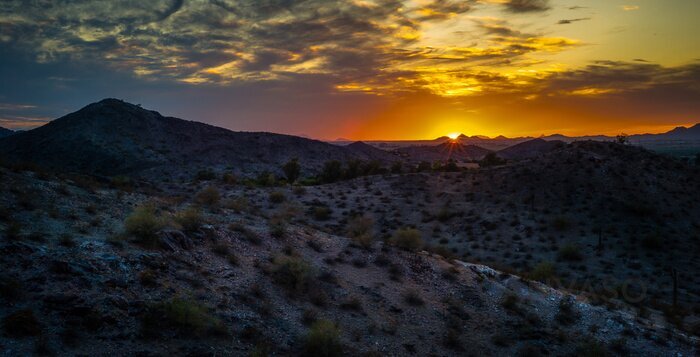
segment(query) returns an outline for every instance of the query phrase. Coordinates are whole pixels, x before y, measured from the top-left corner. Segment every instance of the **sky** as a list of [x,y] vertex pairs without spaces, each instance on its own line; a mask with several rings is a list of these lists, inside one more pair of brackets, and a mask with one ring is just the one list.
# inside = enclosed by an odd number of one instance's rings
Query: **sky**
[[0,126],[27,130],[107,97],[123,99],[167,115],[204,122],[234,130],[278,132],[321,139],[386,140],[432,138],[456,132],[472,135],[537,136],[558,133],[570,135],[660,132],[700,122],[700,3],[693,0],[242,0],[159,0],[145,1],[63,0],[5,0],[0,8]]

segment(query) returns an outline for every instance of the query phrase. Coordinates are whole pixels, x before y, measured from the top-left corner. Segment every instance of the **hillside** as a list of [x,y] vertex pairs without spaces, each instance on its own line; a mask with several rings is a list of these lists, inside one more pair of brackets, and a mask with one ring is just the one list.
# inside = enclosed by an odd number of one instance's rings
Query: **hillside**
[[428,162],[454,160],[458,161],[479,160],[491,151],[475,145],[464,145],[460,143],[451,141],[435,145],[411,146],[399,148],[395,150],[401,157],[413,162],[427,161]]
[[163,116],[158,113],[115,99],[106,99],[48,123],[41,127],[0,140],[0,154],[15,162],[31,162],[42,167],[65,172],[72,171],[100,175],[129,175],[159,178],[168,177],[187,179],[199,170],[210,169],[226,170],[237,173],[255,173],[267,170],[276,172],[281,165],[293,158],[298,158],[307,173],[318,169],[327,160],[346,160],[358,157],[347,149],[318,141],[291,136],[267,133],[235,132],[201,123]]
[[[612,295],[604,290],[620,284],[631,284],[630,289],[643,290],[646,297],[633,305],[662,311],[668,309],[672,296],[670,269],[677,268],[683,282],[678,295],[687,310],[686,328],[700,327],[700,280],[691,272],[700,271],[696,253],[700,247],[700,168],[633,146],[596,142],[576,142],[534,158],[499,167],[455,173],[423,173],[362,179],[308,188],[301,210],[329,210],[321,219],[309,221],[315,228],[330,232],[343,231],[353,214],[366,214],[379,223],[378,233],[388,238],[400,227],[416,227],[421,231],[427,247],[466,261],[480,263],[552,283],[556,286],[578,289],[591,293],[601,303],[609,300]],[[268,191],[248,194],[252,200],[264,200]]]
[[496,153],[501,158],[514,160],[529,159],[552,151],[565,145],[565,143],[561,141],[551,140],[551,141],[540,139],[535,139],[528,141],[511,146]]
[[388,162],[397,161],[399,158],[392,153],[372,146],[360,141],[352,143],[346,146],[345,147],[354,154],[359,157],[366,161],[373,161]]
[[303,223],[309,216],[294,206],[314,196],[301,191],[286,195],[286,202],[253,199],[242,186],[218,185],[219,199],[213,199],[211,186],[189,183],[190,196],[149,195],[129,187],[115,189],[88,181],[0,169],[0,233],[0,264],[5,268],[0,275],[0,314],[1,320],[0,349],[7,355],[53,354],[62,355],[99,355],[110,349],[124,355],[390,355],[599,355],[603,353],[670,355],[695,355],[697,340],[667,324],[657,314],[637,315],[630,309],[596,305],[584,296],[575,296],[480,265],[449,259],[423,251],[405,241],[390,242],[359,240],[321,232]]
[[0,138],[6,137],[11,135],[15,134],[15,132],[9,129],[8,129],[1,127],[0,128]]

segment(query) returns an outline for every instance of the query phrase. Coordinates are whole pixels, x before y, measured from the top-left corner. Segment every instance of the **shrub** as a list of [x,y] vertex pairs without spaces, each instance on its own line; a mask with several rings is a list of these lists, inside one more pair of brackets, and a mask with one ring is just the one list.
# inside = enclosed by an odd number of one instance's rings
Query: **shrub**
[[216,178],[216,174],[210,169],[206,169],[208,170],[202,170],[198,171],[195,177],[196,180],[201,181],[205,181],[212,180]]
[[536,281],[545,282],[549,279],[553,278],[555,275],[555,267],[553,263],[547,261],[543,261],[538,263],[528,275],[528,278]]
[[222,181],[226,184],[231,185],[235,185],[237,182],[237,178],[234,174],[230,173],[224,173],[222,177]]
[[567,261],[579,261],[583,259],[583,255],[581,253],[581,249],[578,245],[574,244],[567,244],[559,249],[558,254],[559,259]]
[[338,181],[343,175],[342,165],[340,161],[334,160],[333,161],[329,161],[325,163],[321,173],[320,177],[323,182],[330,183]]
[[269,194],[269,201],[273,203],[278,204],[284,202],[286,199],[285,194],[279,191],[274,191]]
[[559,310],[556,316],[556,320],[563,325],[571,325],[575,323],[579,319],[580,315],[575,308],[575,300],[573,296],[566,296],[560,300],[559,305]]
[[558,231],[564,231],[570,228],[571,224],[570,220],[567,217],[561,216],[554,218],[551,223],[553,228]]
[[413,306],[423,306],[424,302],[422,298],[418,292],[414,290],[409,290],[404,293],[404,301],[410,305]]
[[277,218],[273,218],[268,221],[268,224],[271,237],[272,236],[279,239],[284,237],[287,232],[287,223],[283,219]]
[[420,231],[416,229],[408,228],[403,228],[396,231],[393,236],[392,239],[395,245],[402,249],[410,251],[417,251],[422,248],[423,242]]
[[157,232],[163,228],[165,224],[163,220],[156,215],[155,208],[150,205],[145,205],[136,208],[126,219],[124,224],[126,233],[136,238],[138,242],[148,246],[155,246],[157,242]]
[[192,232],[197,231],[204,224],[204,220],[199,209],[193,208],[188,208],[187,210],[181,211],[176,214],[174,218],[175,222],[179,224],[185,231]]
[[31,309],[23,309],[10,314],[5,317],[2,322],[4,331],[6,335],[13,338],[17,338],[33,336],[37,336],[41,334],[42,330],[41,324],[35,316]]
[[320,207],[315,207],[313,210],[313,215],[315,220],[322,221],[328,220],[330,217],[331,211],[328,207],[322,206],[318,206]]
[[274,281],[291,292],[305,292],[309,286],[313,276],[312,268],[310,264],[301,258],[292,256],[278,256],[273,262],[272,276]]
[[642,239],[641,244],[644,249],[649,250],[658,250],[662,248],[663,246],[663,239],[659,233],[658,232],[656,233],[652,233],[647,235]]
[[0,297],[9,301],[13,301],[19,299],[22,294],[22,287],[19,281],[13,278],[6,276],[2,276],[0,279]]
[[11,222],[7,227],[4,232],[7,239],[12,240],[17,240],[21,239],[21,225],[17,222]]
[[174,298],[168,301],[151,306],[148,313],[144,317],[142,321],[143,332],[148,335],[157,335],[160,330],[164,327],[172,328],[177,330],[182,333],[193,334],[197,336],[201,336],[208,333],[219,334],[225,331],[225,327],[221,321],[209,313],[207,308],[199,303],[188,298]]
[[213,186],[209,186],[198,192],[195,198],[196,202],[202,205],[210,207],[214,207],[219,204],[221,197],[219,190]]
[[374,222],[372,218],[367,216],[357,216],[349,220],[347,229],[349,237],[358,244],[364,248],[368,248],[372,245],[374,238],[373,232]]
[[282,169],[289,183],[294,183],[299,177],[301,169],[298,159],[294,158],[288,162],[284,165],[283,165]]
[[73,236],[68,233],[62,233],[60,236],[59,241],[59,245],[69,248],[75,247],[76,244],[74,239]]
[[318,320],[311,327],[304,341],[303,355],[308,356],[328,357],[335,356],[339,356],[343,355],[343,346],[340,340],[340,330],[336,324],[327,320]]
[[234,211],[237,213],[247,210],[249,203],[246,197],[238,197],[237,198],[231,199],[226,201],[225,206],[225,207]]
[[230,252],[229,246],[226,243],[222,242],[218,242],[212,246],[212,251],[216,254],[222,256],[227,256]]

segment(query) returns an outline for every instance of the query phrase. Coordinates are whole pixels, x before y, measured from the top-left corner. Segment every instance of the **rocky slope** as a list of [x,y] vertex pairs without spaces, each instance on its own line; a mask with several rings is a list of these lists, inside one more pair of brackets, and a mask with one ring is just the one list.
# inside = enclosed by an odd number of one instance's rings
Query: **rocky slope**
[[[300,213],[290,205],[249,201],[245,204],[246,190],[233,186],[219,186],[220,200],[214,200],[210,188],[193,184],[191,196],[152,195],[137,187],[110,188],[82,178],[0,170],[0,201],[2,205],[0,251],[1,324],[0,351],[7,356],[36,354],[89,355],[115,354],[124,355],[397,355],[590,355],[613,354],[692,355],[697,353],[697,340],[654,316],[637,316],[628,309],[613,310],[590,304],[585,298],[573,296],[483,266],[449,260],[429,253],[403,250],[378,241],[364,248],[345,237],[320,232],[300,223]],[[156,229],[143,215],[137,220],[126,218],[146,203],[160,223]],[[261,207],[269,205],[278,207],[268,215]],[[202,215],[192,220],[193,209]],[[297,190],[300,199],[309,194]]]
[[[668,310],[673,298],[673,279],[671,269],[678,270],[678,299],[683,307],[681,315],[682,325],[691,330],[700,331],[700,281],[693,272],[700,271],[696,253],[700,247],[700,167],[631,146],[594,142],[577,142],[532,159],[493,168],[452,173],[421,173],[372,177],[307,188],[300,210],[312,213],[318,210],[328,210],[327,214],[309,217],[308,223],[327,232],[344,231],[355,213],[373,217],[380,227],[378,233],[388,238],[400,227],[416,227],[431,250],[472,262],[478,262],[589,294],[602,303],[608,303],[610,297],[620,296],[620,287],[629,288],[636,298],[624,300],[641,309]],[[253,201],[265,200],[271,189],[250,192]],[[275,189],[290,195],[285,189]]]

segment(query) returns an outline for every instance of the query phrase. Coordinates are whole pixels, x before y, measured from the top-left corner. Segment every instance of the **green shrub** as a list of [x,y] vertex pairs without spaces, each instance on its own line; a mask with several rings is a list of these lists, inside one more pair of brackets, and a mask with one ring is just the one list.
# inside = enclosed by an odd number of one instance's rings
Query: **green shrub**
[[295,292],[299,293],[304,292],[308,289],[313,277],[313,271],[311,265],[300,257],[290,256],[279,256],[273,260],[272,277],[275,282],[286,289],[290,292]]
[[324,164],[320,177],[323,182],[330,183],[335,182],[341,179],[343,175],[342,165],[340,161],[334,160],[333,161],[329,161]]
[[195,201],[200,204],[209,207],[214,207],[218,205],[220,201],[221,197],[219,190],[213,186],[208,186],[196,194]]
[[270,235],[274,237],[279,239],[284,237],[287,233],[287,224],[285,220],[278,218],[273,218],[268,221]]
[[197,231],[203,225],[204,221],[200,211],[196,208],[192,207],[187,209],[183,211],[178,212],[174,217],[175,222],[181,226],[183,230],[190,232]]
[[329,219],[331,214],[331,210],[327,207],[323,206],[317,206],[319,207],[314,207],[313,212],[314,219],[320,221],[324,221]]
[[24,337],[37,336],[42,333],[42,328],[41,324],[31,309],[23,309],[10,314],[4,317],[2,323],[5,334],[10,337],[15,338],[20,338]]
[[279,191],[274,191],[269,194],[269,201],[272,203],[278,204],[284,202],[286,199],[285,194]]
[[126,219],[124,223],[126,233],[135,238],[138,242],[151,247],[155,246],[158,238],[157,234],[165,225],[164,220],[156,215],[155,207],[149,205],[145,205],[136,208]]
[[423,246],[423,242],[420,231],[416,229],[410,228],[402,228],[395,232],[392,238],[393,243],[398,247],[405,250],[412,251],[416,251],[420,250]]
[[581,248],[575,244],[567,244],[559,249],[558,254],[559,259],[567,261],[580,261],[584,258],[581,252]]
[[291,160],[284,165],[283,165],[282,169],[287,179],[290,184],[295,182],[299,178],[301,167],[297,158]]
[[538,281],[545,282],[555,276],[555,267],[553,263],[546,261],[542,261],[536,265],[528,275],[529,279]]
[[225,207],[234,211],[237,213],[239,213],[247,210],[249,205],[248,199],[244,197],[239,197],[231,199],[230,199],[226,201],[225,206]]
[[414,290],[409,290],[404,293],[404,301],[408,304],[412,306],[423,306],[425,302],[423,300],[418,291]]
[[311,327],[304,341],[303,355],[306,356],[327,357],[338,356],[342,356],[344,348],[340,339],[340,330],[336,324],[327,320],[318,320]]
[[184,334],[191,334],[196,336],[200,336],[208,334],[220,334],[225,333],[225,327],[221,321],[209,313],[207,307],[189,298],[174,298],[170,300],[151,306],[148,312],[144,317],[142,321],[143,332],[148,335],[158,335],[164,327],[174,329]]

